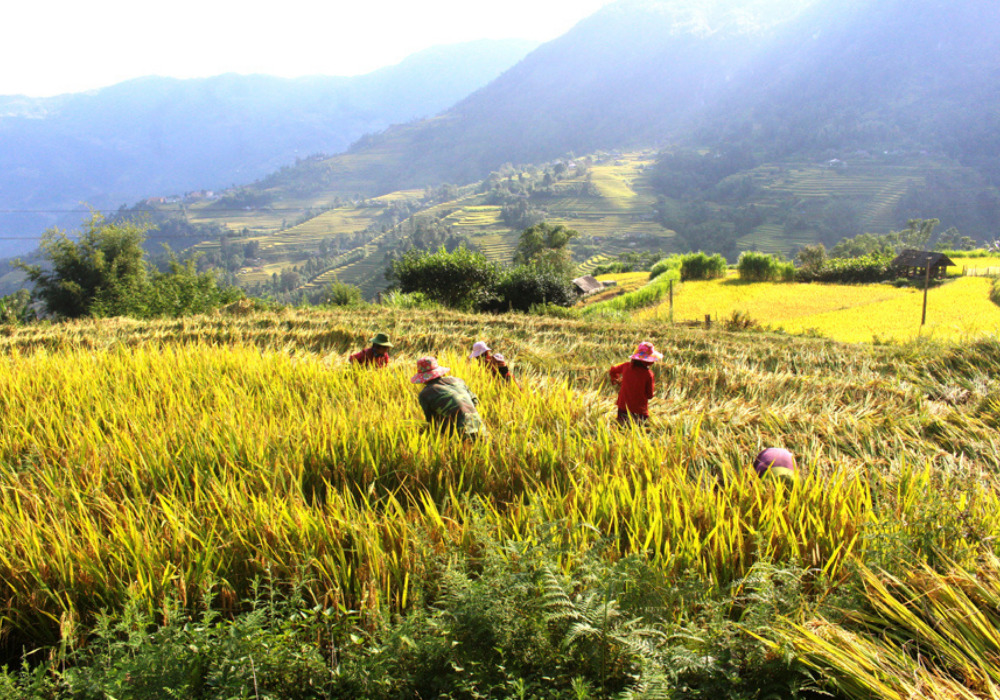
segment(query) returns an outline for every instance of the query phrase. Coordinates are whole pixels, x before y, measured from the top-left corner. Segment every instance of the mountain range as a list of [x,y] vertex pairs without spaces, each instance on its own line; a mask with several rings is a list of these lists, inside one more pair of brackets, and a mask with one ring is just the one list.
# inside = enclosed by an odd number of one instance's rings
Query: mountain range
[[[399,190],[476,182],[507,164],[524,165],[619,149],[656,148],[662,153],[650,182],[661,202],[655,213],[691,247],[716,245],[706,231],[728,226],[728,251],[765,225],[778,239],[799,226],[803,242],[844,235],[871,221],[901,226],[910,216],[935,216],[982,240],[1000,228],[1000,58],[992,37],[1000,22],[1000,3],[979,0],[618,0],[578,24],[563,36],[536,48],[519,62],[427,119],[400,120],[384,130],[369,129],[345,150],[329,157],[304,159],[259,178],[279,161],[263,155],[268,140],[283,144],[281,137],[261,137],[261,158],[232,164],[243,174],[240,200],[264,204],[293,199],[324,207],[344,198],[373,197]],[[805,196],[806,184],[791,182],[778,205],[771,195],[796,167],[824,167],[828,163],[855,168],[879,197],[877,213],[852,211],[848,197],[823,211],[824,188]],[[132,153],[135,162],[166,156],[175,142],[160,137],[152,151]],[[216,141],[240,141],[233,122],[215,116]],[[843,224],[810,229],[810,220],[820,215]],[[312,134],[318,137],[330,124],[314,121]],[[309,151],[336,152],[332,140]],[[178,187],[162,185],[160,195]],[[243,141],[233,151],[250,150]],[[148,117],[139,121],[149,133]]]
[[[95,208],[116,208],[141,198],[223,188],[255,180],[272,171],[318,153],[338,153],[366,133],[376,133],[393,124],[433,115],[487,83],[531,51],[538,43],[524,40],[491,40],[437,47],[415,54],[399,64],[356,77],[311,77],[294,79],[232,74],[193,80],[147,77],[90,92],[43,98],[0,96],[0,211],[0,237],[36,236],[50,224],[76,226],[83,215],[60,216],[59,210],[80,210],[82,201]],[[31,241],[0,240],[0,255],[35,247]]]
[[329,160],[332,170],[346,169],[354,155],[384,154],[387,159],[369,160],[378,171],[357,177],[383,191],[444,181],[465,182],[484,177],[505,162],[525,163],[606,149],[678,144],[729,149],[736,144],[753,149],[760,159],[821,155],[827,151],[919,149],[933,151],[981,169],[993,179],[1000,174],[1000,58],[992,39],[1000,21],[1000,4],[986,0],[760,0],[753,2],[678,0],[619,0],[535,51],[509,71],[433,119],[396,127],[355,144],[347,153]]

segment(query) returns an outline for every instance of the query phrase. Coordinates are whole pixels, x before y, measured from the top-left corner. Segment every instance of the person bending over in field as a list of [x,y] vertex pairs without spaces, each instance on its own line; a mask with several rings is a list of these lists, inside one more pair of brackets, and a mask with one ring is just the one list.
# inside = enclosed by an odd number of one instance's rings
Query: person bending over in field
[[645,425],[649,419],[648,403],[654,394],[654,377],[651,369],[652,364],[664,356],[656,351],[650,342],[641,342],[637,350],[627,362],[611,367],[609,374],[612,383],[620,387],[617,402],[617,423],[624,427],[631,424]]
[[775,478],[783,480],[790,484],[796,479],[797,471],[794,455],[786,449],[770,447],[763,450],[754,458],[753,467],[758,476]]
[[411,382],[425,384],[419,395],[419,402],[428,423],[433,427],[441,431],[459,435],[465,440],[475,440],[479,435],[482,425],[481,418],[477,410],[478,398],[460,378],[443,376],[449,372],[451,368],[439,366],[436,358],[428,355],[417,360],[417,373],[411,378]]
[[389,351],[393,346],[386,334],[380,332],[370,339],[371,346],[363,350],[349,356],[349,363],[354,366],[365,367],[383,368],[389,365]]
[[484,364],[491,372],[496,377],[504,381],[513,386],[517,387],[518,385],[509,368],[503,355],[497,353],[493,353],[486,343],[482,341],[477,341],[474,345],[471,353],[468,359],[475,359]]

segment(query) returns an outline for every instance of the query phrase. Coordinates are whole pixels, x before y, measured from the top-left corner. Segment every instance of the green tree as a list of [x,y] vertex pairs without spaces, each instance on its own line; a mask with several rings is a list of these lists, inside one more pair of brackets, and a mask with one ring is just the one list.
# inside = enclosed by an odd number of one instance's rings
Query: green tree
[[954,250],[973,250],[976,246],[976,241],[968,236],[961,236],[957,228],[953,226],[940,234],[938,241],[934,247],[935,251]]
[[939,219],[911,219],[908,221],[907,228],[899,232],[893,232],[897,238],[896,252],[900,252],[904,249],[909,249],[926,250],[936,225],[940,223]]
[[453,308],[474,309],[488,302],[492,297],[501,272],[497,265],[489,261],[481,254],[472,252],[462,246],[449,254],[442,246],[435,254],[415,249],[408,250],[401,258],[392,262],[385,278],[397,283],[403,293],[419,292],[429,299]]
[[43,257],[47,259],[49,265],[29,265],[17,259],[13,266],[24,271],[33,284],[36,297],[42,300],[51,313],[64,317],[132,315],[141,310],[143,293],[148,283],[147,272],[142,245],[151,225],[129,221],[109,223],[99,213],[93,212],[76,242],[57,228],[47,230],[43,235],[40,246]]
[[45,263],[41,265],[30,265],[18,260],[13,265],[25,271],[33,284],[35,297],[43,302],[50,313],[64,318],[124,316],[142,317],[171,316],[204,312],[242,297],[242,292],[233,286],[220,287],[213,272],[197,273],[194,258],[182,262],[168,250],[167,270],[159,271],[150,268],[142,245],[151,226],[148,222],[122,221],[110,222],[94,211],[76,241],[58,229],[46,230],[40,246]]
[[802,268],[811,271],[818,271],[822,269],[827,259],[827,252],[825,246],[821,243],[803,246],[799,251],[796,258]]
[[182,262],[168,249],[167,271],[154,271],[150,276],[148,288],[142,296],[141,311],[135,315],[150,317],[166,316],[171,317],[203,313],[243,297],[242,291],[235,287],[229,286],[220,287],[214,273],[198,273],[196,269],[197,257],[192,257]]
[[530,264],[548,266],[565,273],[569,274],[572,268],[572,262],[568,248],[568,242],[580,235],[576,230],[568,228],[561,224],[555,225],[541,222],[524,230],[521,234],[517,250],[514,257],[514,265]]

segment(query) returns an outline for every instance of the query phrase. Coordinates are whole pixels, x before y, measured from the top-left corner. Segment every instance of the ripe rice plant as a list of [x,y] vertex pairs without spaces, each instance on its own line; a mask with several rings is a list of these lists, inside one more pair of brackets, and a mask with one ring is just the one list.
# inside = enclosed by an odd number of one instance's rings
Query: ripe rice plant
[[[899,572],[909,563],[972,562],[1000,533],[994,470],[1000,459],[991,409],[1000,344],[993,340],[962,346],[882,348],[765,335],[744,337],[651,325],[367,307],[353,310],[282,311],[143,322],[116,320],[10,328],[0,339],[0,538],[0,579],[5,582],[0,630],[9,648],[32,647],[84,633],[96,614],[139,599],[155,612],[170,598],[191,605],[209,588],[223,611],[238,611],[259,578],[279,587],[299,581],[318,604],[365,618],[409,610],[433,577],[434,558],[460,552],[474,557],[482,527],[497,541],[555,541],[564,568],[600,541],[609,559],[637,556],[670,578],[697,578],[708,591],[725,590],[759,563],[795,562],[808,570],[817,590],[852,578],[858,560]],[[416,357],[432,352],[477,393],[488,434],[468,446],[426,429],[410,379]],[[629,356],[638,340],[651,340],[664,354],[648,431],[613,428],[615,391],[606,383],[607,368]],[[768,445],[786,446],[797,454],[804,475],[791,487],[760,480],[747,468],[755,452]],[[375,328],[391,334],[394,360],[383,372],[357,371],[346,364],[346,354],[363,346]],[[497,383],[465,355],[479,338],[506,354],[523,390]]]
[[861,573],[872,612],[853,614],[852,630],[820,620],[792,627],[785,637],[813,667],[822,670],[847,697],[860,698],[879,697],[893,700],[918,697],[978,699],[1000,696],[1000,664],[996,663],[1000,645],[998,605],[1000,598],[1000,560],[989,555],[973,571],[958,567],[944,573],[920,566],[902,576],[881,575],[866,569]]

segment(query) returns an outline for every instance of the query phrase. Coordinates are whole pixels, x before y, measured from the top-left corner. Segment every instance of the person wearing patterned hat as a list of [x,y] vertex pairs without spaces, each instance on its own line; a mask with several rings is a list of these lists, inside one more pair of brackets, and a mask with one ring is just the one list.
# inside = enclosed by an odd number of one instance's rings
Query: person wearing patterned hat
[[371,346],[363,350],[349,356],[349,363],[354,366],[362,367],[371,366],[375,368],[383,368],[389,365],[389,351],[393,346],[386,334],[380,332],[370,339]]
[[426,356],[417,360],[417,373],[411,378],[411,382],[425,384],[419,395],[419,402],[428,423],[443,432],[460,435],[464,439],[473,440],[477,438],[482,427],[481,418],[477,410],[478,398],[460,378],[445,376],[451,368],[439,366],[435,357]]
[[514,386],[518,386],[516,381],[511,373],[504,357],[498,353],[493,353],[487,344],[483,341],[477,341],[473,346],[469,359],[475,359],[484,364],[494,376]]
[[620,426],[626,426],[632,424],[645,425],[649,418],[648,403],[654,394],[654,378],[651,368],[652,364],[663,357],[649,342],[641,342],[636,352],[624,363],[611,367],[609,374],[611,382],[620,387],[617,402],[617,421]]
[[754,460],[753,467],[758,476],[778,478],[790,483],[795,480],[797,473],[794,455],[787,449],[770,447],[761,451]]

